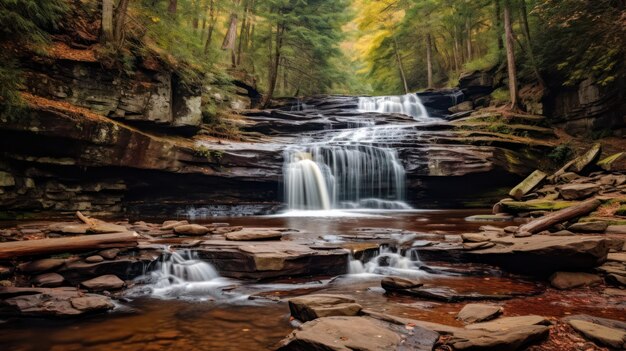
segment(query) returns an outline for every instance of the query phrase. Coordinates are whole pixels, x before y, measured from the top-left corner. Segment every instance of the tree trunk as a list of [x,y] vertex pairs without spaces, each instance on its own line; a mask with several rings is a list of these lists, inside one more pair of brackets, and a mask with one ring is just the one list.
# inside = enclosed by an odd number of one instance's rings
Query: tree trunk
[[540,85],[545,88],[545,83],[539,71],[536,61],[533,48],[528,20],[526,4],[526,0],[520,0],[520,9],[522,20],[522,25],[524,34],[526,38],[526,44],[529,56],[535,77]]
[[405,94],[409,94],[409,91],[404,70],[399,50],[397,41],[395,37],[392,37],[393,39],[394,48],[395,54],[397,61],[401,79],[404,87]]
[[102,34],[102,40],[106,42],[110,42],[110,41],[114,40],[113,27],[113,0],[102,0],[102,20],[101,24]]
[[276,86],[278,75],[278,70],[280,62],[281,56],[281,51],[283,38],[283,34],[285,29],[283,24],[281,23],[277,25],[276,38],[276,44],[274,48],[275,51],[274,54],[272,65],[270,68],[270,75],[269,86],[267,95],[264,107],[267,108],[273,96]]
[[237,52],[237,57],[236,64],[237,66],[241,64],[241,60],[243,45],[245,38],[245,31],[247,26],[248,14],[249,8],[248,10],[248,5],[249,5],[248,1],[245,1],[244,6],[244,13],[240,30],[238,47]]
[[514,42],[510,12],[511,12],[510,0],[505,0],[504,9],[504,18],[506,53],[507,57],[508,77],[511,105],[511,110],[518,110],[518,93],[514,47]]
[[495,22],[495,27],[499,52],[501,52],[504,47],[502,31],[501,10],[500,1],[502,0],[494,0]]
[[429,32],[426,36],[426,48],[427,70],[427,79],[428,83],[427,87],[432,89],[433,85],[433,81],[432,48],[432,39],[430,34]]
[[217,13],[215,5],[215,0],[210,0],[209,3],[209,18],[210,18],[208,31],[204,49],[204,55],[208,54],[215,26],[217,19]]
[[167,9],[169,14],[171,15],[175,15],[177,11],[177,0],[169,0],[168,9]]
[[466,20],[466,24],[467,42],[467,60],[470,61],[471,61],[472,57],[472,52],[471,33],[471,25],[469,16]]
[[115,21],[114,36],[115,42],[119,45],[122,43],[124,35],[124,31],[127,11],[129,3],[129,0],[120,0],[119,4],[115,11]]
[[454,49],[455,65],[455,69],[457,73],[459,72],[461,63],[462,63],[462,59],[459,51],[459,47],[457,31],[456,27],[455,26],[454,39]]
[[585,215],[593,211],[601,205],[600,200],[594,199],[590,199],[577,205],[554,212],[525,224],[520,227],[518,231],[521,232],[527,232],[533,234],[546,230],[557,224],[571,220],[571,219]]
[[132,232],[123,232],[121,233],[116,233],[93,235],[87,235],[63,238],[28,240],[0,243],[0,259],[7,260],[25,256],[45,255],[79,251],[87,251],[101,249],[118,247],[119,248],[136,246],[138,237]]

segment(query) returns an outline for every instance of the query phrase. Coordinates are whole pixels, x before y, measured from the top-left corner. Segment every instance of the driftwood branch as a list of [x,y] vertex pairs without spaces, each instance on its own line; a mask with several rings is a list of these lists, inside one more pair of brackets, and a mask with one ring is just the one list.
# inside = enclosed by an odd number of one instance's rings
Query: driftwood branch
[[577,205],[554,212],[523,225],[519,228],[519,232],[522,233],[527,232],[533,234],[546,230],[555,225],[589,213],[593,211],[601,205],[601,201],[594,199],[590,199]]
[[75,251],[110,248],[117,247],[131,247],[137,245],[138,234],[132,232],[123,232],[118,233],[95,235],[91,235],[63,238],[17,241],[4,243],[0,243],[0,259],[4,260],[24,256],[30,256],[48,254],[55,254]]

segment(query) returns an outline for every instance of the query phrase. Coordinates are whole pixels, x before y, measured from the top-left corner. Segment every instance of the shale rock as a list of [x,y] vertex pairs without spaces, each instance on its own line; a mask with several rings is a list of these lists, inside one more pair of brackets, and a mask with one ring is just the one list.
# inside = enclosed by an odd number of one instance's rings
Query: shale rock
[[297,319],[304,322],[310,321],[321,317],[338,316],[354,316],[358,315],[362,308],[353,298],[343,295],[315,294],[289,299],[289,305],[292,316]]
[[238,241],[245,241],[268,240],[280,240],[282,237],[282,232],[265,228],[244,228],[244,229],[237,231],[230,232],[225,235],[227,240]]
[[469,304],[465,305],[461,311],[457,315],[457,319],[462,321],[463,323],[468,324],[479,322],[483,322],[495,318],[502,313],[503,309],[502,307],[492,305],[476,303],[477,304]]
[[175,233],[182,235],[200,236],[205,235],[210,232],[210,229],[204,226],[196,224],[188,224],[184,225],[180,225],[175,227],[174,228]]
[[169,220],[171,221],[167,221],[163,222],[162,227],[161,225],[161,230],[171,230],[178,226],[187,225],[190,223],[186,220],[181,221],[177,221],[173,220],[174,221]]
[[44,272],[56,269],[64,265],[66,261],[63,259],[42,259],[35,261],[29,262],[18,265],[18,270],[24,273],[31,274]]
[[74,288],[56,288],[52,289],[48,288],[39,289],[25,288],[0,288],[0,296],[9,296],[0,301],[0,315],[7,316],[28,316],[32,317],[53,316],[60,317],[81,315],[86,313],[101,312],[115,308],[109,297],[92,294],[85,294],[81,293]]
[[123,287],[125,283],[115,275],[109,274],[110,275],[105,275],[82,282],[81,285],[90,290],[95,291],[114,290],[119,289]]
[[601,344],[601,345],[611,347],[617,349],[622,349],[626,344],[626,330],[612,328],[597,324],[582,320],[573,319],[568,322],[574,329],[586,337]]
[[592,221],[588,222],[581,222],[575,223],[568,227],[568,230],[573,232],[594,233],[601,233],[605,232],[608,227],[609,223],[604,221]]
[[596,193],[601,189],[599,185],[593,184],[570,184],[559,187],[559,192],[563,199],[568,200],[577,200],[584,199]]
[[318,350],[347,351],[357,350],[364,351],[377,351],[410,350],[421,351],[432,350],[439,335],[435,332],[421,327],[399,325],[367,317],[325,317],[306,323],[280,342],[277,350],[284,351]]
[[552,286],[558,289],[562,290],[566,290],[584,286],[596,285],[602,283],[602,278],[596,275],[587,273],[577,272],[557,272],[550,277],[550,282]]

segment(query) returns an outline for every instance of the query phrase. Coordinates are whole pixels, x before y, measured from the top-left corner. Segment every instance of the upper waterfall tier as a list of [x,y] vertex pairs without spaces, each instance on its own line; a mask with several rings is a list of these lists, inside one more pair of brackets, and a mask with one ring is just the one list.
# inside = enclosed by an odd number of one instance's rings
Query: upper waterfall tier
[[395,96],[358,97],[358,109],[364,112],[397,113],[412,116],[415,120],[422,121],[427,121],[430,117],[425,107],[422,103],[418,95],[414,93],[403,95]]

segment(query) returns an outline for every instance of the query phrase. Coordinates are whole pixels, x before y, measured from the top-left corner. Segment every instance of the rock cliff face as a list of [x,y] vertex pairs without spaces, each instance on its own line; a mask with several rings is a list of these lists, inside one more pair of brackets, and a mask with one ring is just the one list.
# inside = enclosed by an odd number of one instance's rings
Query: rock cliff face
[[[241,118],[242,142],[217,139],[197,132],[202,129],[201,96],[223,99],[213,87],[191,87],[181,83],[177,74],[156,62],[139,59],[133,74],[110,68],[98,61],[92,47],[78,48],[57,40],[45,56],[32,56],[24,61],[27,90],[23,94],[27,107],[19,114],[0,116],[0,212],[4,218],[64,216],[78,210],[103,216],[167,214],[192,208],[201,214],[255,214],[273,212],[282,204],[283,149],[304,140],[322,140],[331,133],[349,129],[365,121],[377,126],[398,125],[401,135],[393,141],[381,139],[380,144],[395,148],[407,172],[408,201],[419,207],[485,206],[502,196],[502,191],[534,169],[535,157],[551,146],[551,131],[530,125],[522,137],[483,129],[486,121],[499,115],[477,115],[448,122],[442,119],[433,119],[427,123],[417,123],[408,116],[358,112],[355,97],[319,97],[303,101],[285,100],[270,111],[248,110]],[[457,90],[419,93],[431,114],[439,115],[462,100]],[[242,99],[230,103],[231,107],[246,108],[260,97],[254,89],[241,82],[234,82]]]

